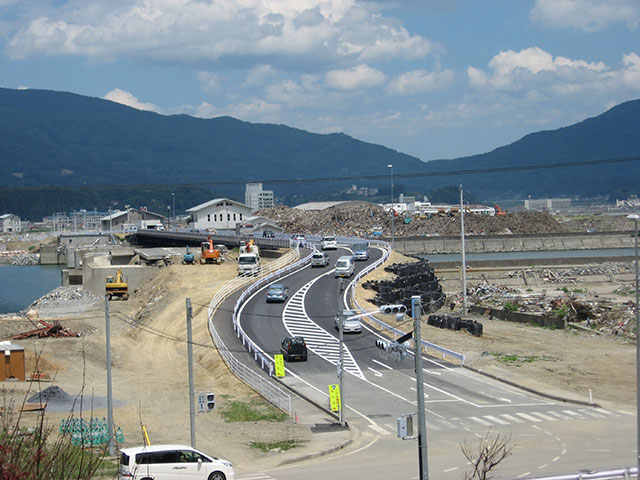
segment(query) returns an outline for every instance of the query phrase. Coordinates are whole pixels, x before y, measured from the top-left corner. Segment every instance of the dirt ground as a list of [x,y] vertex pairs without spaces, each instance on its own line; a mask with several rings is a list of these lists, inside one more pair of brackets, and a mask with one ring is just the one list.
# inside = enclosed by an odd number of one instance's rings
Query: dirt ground
[[[250,441],[308,440],[311,436],[309,426],[297,425],[291,420],[276,422],[225,423],[220,411],[232,400],[251,401],[260,398],[230,373],[214,348],[207,329],[206,306],[218,288],[236,275],[234,263],[218,265],[174,265],[160,269],[156,277],[133,294],[127,302],[110,302],[113,395],[117,404],[114,409],[115,423],[123,429],[126,445],[142,444],[141,424],[145,425],[153,443],[189,443],[189,424],[185,298],[190,297],[193,306],[195,390],[216,392],[216,411],[198,415],[198,448],[234,462],[238,471],[272,465],[278,461],[278,453],[264,453],[249,446]],[[424,318],[423,339],[466,354],[467,365],[543,391],[582,400],[589,400],[590,391],[594,402],[610,404],[614,408],[630,410],[635,401],[635,345],[627,340],[585,332],[550,330],[483,318],[484,334],[480,337],[427,326]],[[40,354],[39,369],[54,377],[54,383],[70,395],[78,395],[81,390],[99,397],[106,397],[105,346],[105,321],[104,304],[100,301],[83,314],[63,319],[63,325],[83,334],[80,338],[20,340],[28,358],[28,367],[32,369],[36,355]],[[34,384],[5,382],[3,393],[21,401],[27,388],[37,388]],[[3,332],[28,330],[34,328],[29,322],[1,321]],[[534,358],[530,361],[501,362],[497,356],[503,354]],[[55,427],[66,415],[47,412],[48,423]],[[379,279],[389,274],[378,268],[367,279]],[[371,291],[358,290],[358,299],[370,298]],[[395,252],[389,262],[408,261]],[[107,416],[104,408],[94,412],[92,416]],[[83,414],[90,417],[89,408],[85,404]],[[409,329],[409,318],[402,327]]]

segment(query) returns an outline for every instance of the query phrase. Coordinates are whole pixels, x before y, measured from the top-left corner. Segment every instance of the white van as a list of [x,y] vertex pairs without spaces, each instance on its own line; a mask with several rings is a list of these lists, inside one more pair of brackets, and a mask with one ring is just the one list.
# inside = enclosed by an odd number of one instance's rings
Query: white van
[[322,250],[333,249],[337,249],[337,241],[335,236],[323,236],[321,242],[321,248]]
[[207,455],[188,446],[180,445],[155,445],[139,447],[125,448],[120,450],[119,480],[139,480],[144,479],[165,480],[180,480],[185,478],[203,480],[234,480],[234,471],[231,462]]
[[354,264],[352,256],[342,256],[337,259],[335,270],[335,277],[351,277],[354,272]]

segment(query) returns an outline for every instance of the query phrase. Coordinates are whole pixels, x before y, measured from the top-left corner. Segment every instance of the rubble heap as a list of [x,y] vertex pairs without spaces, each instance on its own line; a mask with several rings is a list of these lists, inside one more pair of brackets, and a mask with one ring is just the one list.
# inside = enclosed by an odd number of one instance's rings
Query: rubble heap
[[[354,205],[341,205],[318,211],[305,211],[283,206],[276,206],[261,210],[255,214],[273,219],[285,232],[315,234],[331,233],[342,236],[356,236],[367,237],[380,226],[384,237],[391,237],[391,215],[380,206],[373,204],[356,204]],[[564,228],[548,213],[538,212],[526,212],[493,217],[469,214],[465,215],[465,230],[468,235],[499,234],[549,233],[563,232]],[[417,216],[407,217],[409,224],[403,215],[395,216],[394,227],[394,234],[398,237],[429,236],[439,235],[443,236],[460,235],[460,216],[442,217],[434,216],[430,218]]]
[[397,276],[392,280],[368,281],[363,283],[363,288],[372,290],[376,292],[376,296],[370,300],[374,305],[395,304],[401,304],[411,310],[411,296],[420,295],[422,302],[423,311],[428,312],[436,311],[444,304],[446,297],[439,282],[427,260],[422,260],[418,262],[397,264],[385,267],[385,271],[395,274]]
[[103,299],[88,291],[84,290],[78,286],[70,286],[66,287],[58,287],[35,301],[22,313],[25,314],[29,311],[36,311],[40,317],[45,317],[66,316],[73,313],[84,312],[87,308],[98,304]]

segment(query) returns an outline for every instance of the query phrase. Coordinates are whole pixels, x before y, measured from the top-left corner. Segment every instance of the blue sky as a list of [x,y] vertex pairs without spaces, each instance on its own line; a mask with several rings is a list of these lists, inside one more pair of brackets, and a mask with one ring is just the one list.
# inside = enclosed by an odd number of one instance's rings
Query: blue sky
[[624,101],[640,98],[640,2],[636,0],[109,0],[0,0],[0,87],[31,88],[66,91],[103,98],[163,114],[183,113],[204,118],[227,115],[247,121],[283,124],[319,133],[340,132],[428,160],[482,153],[514,141],[531,132],[559,128],[599,114]]

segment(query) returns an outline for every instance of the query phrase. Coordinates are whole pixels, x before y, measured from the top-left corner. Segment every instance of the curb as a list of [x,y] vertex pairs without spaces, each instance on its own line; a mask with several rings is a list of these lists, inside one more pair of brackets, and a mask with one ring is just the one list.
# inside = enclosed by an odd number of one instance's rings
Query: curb
[[599,403],[591,403],[586,401],[566,398],[543,392],[537,390],[512,381],[501,378],[497,376],[463,364],[462,367],[474,372],[495,380],[509,385],[526,391],[540,396],[565,403],[570,403],[578,405],[600,408],[603,408]]
[[300,462],[320,457],[334,453],[348,446],[353,442],[353,438],[348,438],[350,439],[344,441],[340,444],[329,448],[308,454],[298,456],[290,459],[286,459],[279,463],[278,466],[281,466]]

